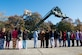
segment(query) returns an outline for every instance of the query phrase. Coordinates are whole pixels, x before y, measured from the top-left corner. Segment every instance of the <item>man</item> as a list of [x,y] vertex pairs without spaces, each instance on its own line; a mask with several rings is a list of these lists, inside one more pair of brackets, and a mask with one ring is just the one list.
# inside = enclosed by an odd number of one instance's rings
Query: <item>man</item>
[[57,45],[58,33],[56,29],[54,32],[54,39],[55,47],[57,47]]
[[47,29],[45,35],[46,44],[46,48],[48,48],[49,42],[49,33]]
[[70,31],[67,31],[67,37],[68,47],[70,47],[70,38],[71,34]]
[[38,47],[37,46],[38,34],[39,33],[35,30],[33,34],[34,40],[34,48]]

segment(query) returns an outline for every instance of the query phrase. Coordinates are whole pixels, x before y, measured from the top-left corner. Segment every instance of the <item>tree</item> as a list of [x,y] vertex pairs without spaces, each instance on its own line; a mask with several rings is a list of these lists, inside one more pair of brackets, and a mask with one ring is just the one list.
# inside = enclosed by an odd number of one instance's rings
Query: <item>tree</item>
[[50,21],[48,21],[48,23],[51,29],[56,29],[56,25],[55,25]]
[[46,22],[43,22],[40,26],[39,28],[42,29],[47,30],[51,30],[50,24]]
[[33,14],[29,17],[24,18],[27,19],[25,21],[25,25],[26,29],[30,30],[32,28],[39,22],[42,18],[40,14],[36,12],[33,12],[35,13],[31,13]]
[[63,31],[70,30],[74,30],[74,26],[69,22],[65,21],[61,21],[57,24],[56,25],[57,29]]
[[0,22],[0,28],[5,27],[5,22],[1,21]]
[[81,30],[82,23],[81,22],[79,19],[79,18],[75,20],[75,25],[76,23],[75,30]]
[[24,27],[24,22],[23,18],[19,17],[21,16],[15,15],[14,16],[10,16],[8,19],[8,20],[5,25],[7,25],[9,27],[10,25],[11,28],[18,27]]

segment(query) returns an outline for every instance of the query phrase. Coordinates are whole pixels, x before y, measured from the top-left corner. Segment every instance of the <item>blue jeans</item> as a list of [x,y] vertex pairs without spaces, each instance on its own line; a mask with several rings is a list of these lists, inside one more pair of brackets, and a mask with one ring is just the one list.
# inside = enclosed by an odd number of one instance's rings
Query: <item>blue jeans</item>
[[23,40],[23,47],[25,50],[26,46],[26,40]]
[[70,47],[70,39],[66,40],[68,41],[68,47]]
[[3,49],[4,47],[4,39],[0,39],[0,49]]
[[34,48],[38,47],[37,46],[37,40],[34,40]]

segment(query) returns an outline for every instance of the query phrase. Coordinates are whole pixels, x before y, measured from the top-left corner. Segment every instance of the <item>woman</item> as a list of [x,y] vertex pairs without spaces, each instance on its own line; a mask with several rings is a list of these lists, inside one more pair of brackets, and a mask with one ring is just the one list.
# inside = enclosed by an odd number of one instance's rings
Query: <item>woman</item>
[[75,36],[74,32],[72,30],[71,36],[72,44],[72,48],[74,46],[74,42]]
[[80,34],[78,30],[76,32],[76,43],[78,47],[79,45],[80,38],[79,35],[80,37],[79,33]]
[[2,28],[0,28],[0,49],[3,49],[4,47],[4,41],[5,37],[4,39],[4,33],[2,32]]
[[61,47],[62,35],[62,31],[60,31],[59,34],[59,47]]
[[44,49],[44,42],[45,34],[44,30],[41,30],[40,34],[39,35],[41,42],[41,47],[40,45],[41,49],[43,47]]
[[51,48],[54,47],[54,31],[51,30],[50,33],[50,40]]
[[13,40],[12,38],[13,42],[13,49],[15,49],[17,44],[18,32],[16,27],[12,32],[12,36]]
[[33,34],[34,40],[34,48],[37,48],[37,44],[38,38],[38,32],[35,30]]
[[82,31],[80,31],[80,46],[82,46]]
[[26,42],[28,35],[28,33],[25,29],[23,32],[23,38],[22,36],[23,42],[23,49],[27,48],[26,47]]
[[62,34],[63,46],[64,47],[65,46],[66,48],[66,32],[64,31],[63,30]]
[[11,39],[11,31],[6,31],[6,48],[9,48],[10,43]]

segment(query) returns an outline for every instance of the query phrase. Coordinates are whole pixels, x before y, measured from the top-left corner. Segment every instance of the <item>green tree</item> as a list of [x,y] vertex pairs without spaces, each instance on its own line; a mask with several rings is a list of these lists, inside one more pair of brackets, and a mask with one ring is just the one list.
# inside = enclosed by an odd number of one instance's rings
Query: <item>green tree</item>
[[5,22],[1,21],[0,22],[0,28],[5,27]]
[[74,30],[74,28],[73,24],[69,23],[71,22],[64,21],[62,21],[57,24],[56,25],[57,29],[63,31],[70,30]]
[[10,16],[8,19],[8,20],[5,25],[12,27],[10,28],[19,27],[24,27],[24,22],[23,18],[19,17],[21,16],[16,15],[14,16]]
[[36,12],[32,13],[33,14],[29,17],[26,17],[25,20],[25,25],[26,29],[30,30],[32,28],[39,22],[42,18],[40,14]]
[[82,23],[81,22],[79,19],[79,18],[75,20],[75,25],[76,23],[75,30],[81,30]]

